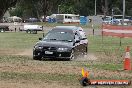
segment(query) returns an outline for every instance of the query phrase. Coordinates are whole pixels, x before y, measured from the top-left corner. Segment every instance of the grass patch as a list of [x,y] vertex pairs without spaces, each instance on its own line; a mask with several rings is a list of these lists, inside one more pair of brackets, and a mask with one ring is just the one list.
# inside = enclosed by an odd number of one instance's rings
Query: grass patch
[[[103,39],[103,43],[102,40],[102,36],[93,36],[89,35],[88,37],[89,43],[89,51],[94,53],[99,52],[105,52],[106,54],[115,53],[115,52],[119,54],[120,53],[124,52],[125,49],[127,45],[131,46],[132,42],[131,40],[132,40],[131,38],[126,38],[122,39],[122,46],[119,45],[120,39],[116,37],[104,37]],[[0,49],[26,49],[33,48],[34,44],[37,42],[39,37],[42,37],[43,34],[42,33],[34,34],[28,34],[24,32],[19,32],[15,33],[11,32],[11,33],[6,32],[4,33],[0,33]]]
[[105,70],[109,70],[113,71],[120,70],[123,66],[123,64],[113,64],[107,63],[109,64],[96,64],[90,65],[88,64],[84,65],[85,67],[94,69],[97,68],[95,69],[99,69],[102,70],[100,69]]
[[0,63],[8,62],[9,63],[19,63],[17,62],[25,63],[29,61],[29,60],[33,60],[32,59],[31,57],[23,56],[18,56],[9,55],[5,56],[1,56],[0,59]]
[[40,67],[44,67],[46,64],[46,66],[50,65],[55,66],[59,66],[60,68],[64,66],[65,68],[65,66],[80,67],[84,66],[84,64],[90,64],[91,62],[92,61],[85,62],[87,61],[50,61],[52,60],[46,61],[41,61],[33,60],[33,58],[31,57],[25,56],[21,56],[17,55],[19,56],[8,55],[6,56],[0,56],[0,63],[5,63],[17,65],[33,66],[37,66],[36,65]]
[[[46,81],[50,82],[53,81],[51,82],[55,81],[57,82],[67,84],[65,83],[73,84],[75,85],[79,83],[79,81],[78,83],[79,79],[83,76],[80,74],[81,75],[73,74],[54,74],[40,73],[25,73],[11,72],[0,72],[0,80],[24,80],[33,81],[31,80]],[[95,77],[94,75],[90,75],[90,79],[123,79],[127,80],[125,79],[130,79],[130,77],[126,78],[124,77],[116,76],[113,74],[114,75],[107,77],[108,76],[103,77],[105,76],[101,76]]]
[[42,37],[42,34],[41,33],[37,34],[28,34],[24,32],[20,32],[22,33],[18,32],[14,33],[15,32],[6,32],[4,33],[0,33],[0,48],[5,49],[28,49],[32,47],[33,47],[33,45],[37,42],[39,37]]
[[50,81],[48,82],[53,81],[54,81],[62,83],[64,83],[77,84],[78,82],[79,75],[69,74],[53,74],[39,73],[24,73],[10,72],[0,72],[0,77],[1,75],[0,80],[14,80],[12,79],[17,80],[30,80],[28,81],[32,80],[45,81]]
[[[122,40],[122,44],[120,47],[120,38],[116,37],[108,37],[104,36],[103,38],[103,42],[102,40],[102,36],[88,36],[89,42],[89,48],[88,48],[90,52],[97,53],[103,53],[107,56],[109,57],[114,56],[118,57],[116,58],[121,58],[121,55],[122,57],[125,53],[126,46],[130,46],[131,49],[132,43],[132,39],[130,38],[123,38]],[[132,54],[132,49],[130,53]]]

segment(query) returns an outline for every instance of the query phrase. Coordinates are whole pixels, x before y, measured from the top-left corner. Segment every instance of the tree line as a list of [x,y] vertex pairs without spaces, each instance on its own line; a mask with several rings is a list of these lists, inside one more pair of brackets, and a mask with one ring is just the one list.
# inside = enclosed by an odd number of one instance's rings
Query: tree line
[[[11,15],[15,15],[23,18],[34,17],[40,18],[42,16],[46,17],[48,15],[60,13],[63,14],[69,13],[83,15],[83,16],[94,15],[95,13],[95,1],[96,1],[96,8],[97,14],[106,15],[111,15],[112,13],[112,8],[114,12],[114,14],[122,14],[123,10],[123,0],[5,0],[0,0],[0,17],[2,17],[4,13],[5,13],[8,9]],[[126,15],[128,15],[132,16],[132,0],[126,0]]]

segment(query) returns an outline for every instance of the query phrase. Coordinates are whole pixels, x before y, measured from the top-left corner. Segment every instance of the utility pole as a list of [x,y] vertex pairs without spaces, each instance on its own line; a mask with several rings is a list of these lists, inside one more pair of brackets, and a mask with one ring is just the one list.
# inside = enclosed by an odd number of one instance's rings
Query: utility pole
[[113,23],[113,18],[114,14],[113,7],[112,9],[112,25]]
[[[123,0],[123,12],[122,25],[122,31],[124,28],[124,24],[125,12],[125,0]],[[121,39],[122,36],[123,38],[124,34],[123,32],[122,35],[120,38],[120,46],[122,45],[121,41],[122,37]]]
[[125,13],[125,0],[123,0],[123,15],[122,24],[124,27],[124,23]]
[[62,5],[58,5],[58,14],[60,14],[60,6]]
[[97,15],[96,12],[96,4],[97,0],[95,0],[95,17]]

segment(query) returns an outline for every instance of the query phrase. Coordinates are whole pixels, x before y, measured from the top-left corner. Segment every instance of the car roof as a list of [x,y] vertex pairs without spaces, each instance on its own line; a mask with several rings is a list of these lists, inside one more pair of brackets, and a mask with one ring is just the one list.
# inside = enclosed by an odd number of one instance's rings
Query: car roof
[[75,26],[57,26],[54,28],[59,28],[66,29],[75,30],[79,27]]
[[79,27],[73,26],[57,26],[50,31],[55,32],[62,32],[75,33],[77,28]]

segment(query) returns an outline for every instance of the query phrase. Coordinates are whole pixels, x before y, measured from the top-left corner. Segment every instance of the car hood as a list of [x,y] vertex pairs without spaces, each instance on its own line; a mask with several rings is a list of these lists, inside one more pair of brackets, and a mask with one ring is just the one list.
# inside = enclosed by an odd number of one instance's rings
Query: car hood
[[44,46],[57,47],[65,47],[65,48],[69,47],[73,47],[73,42],[69,42],[57,41],[41,41],[39,42],[35,45],[40,46]]

